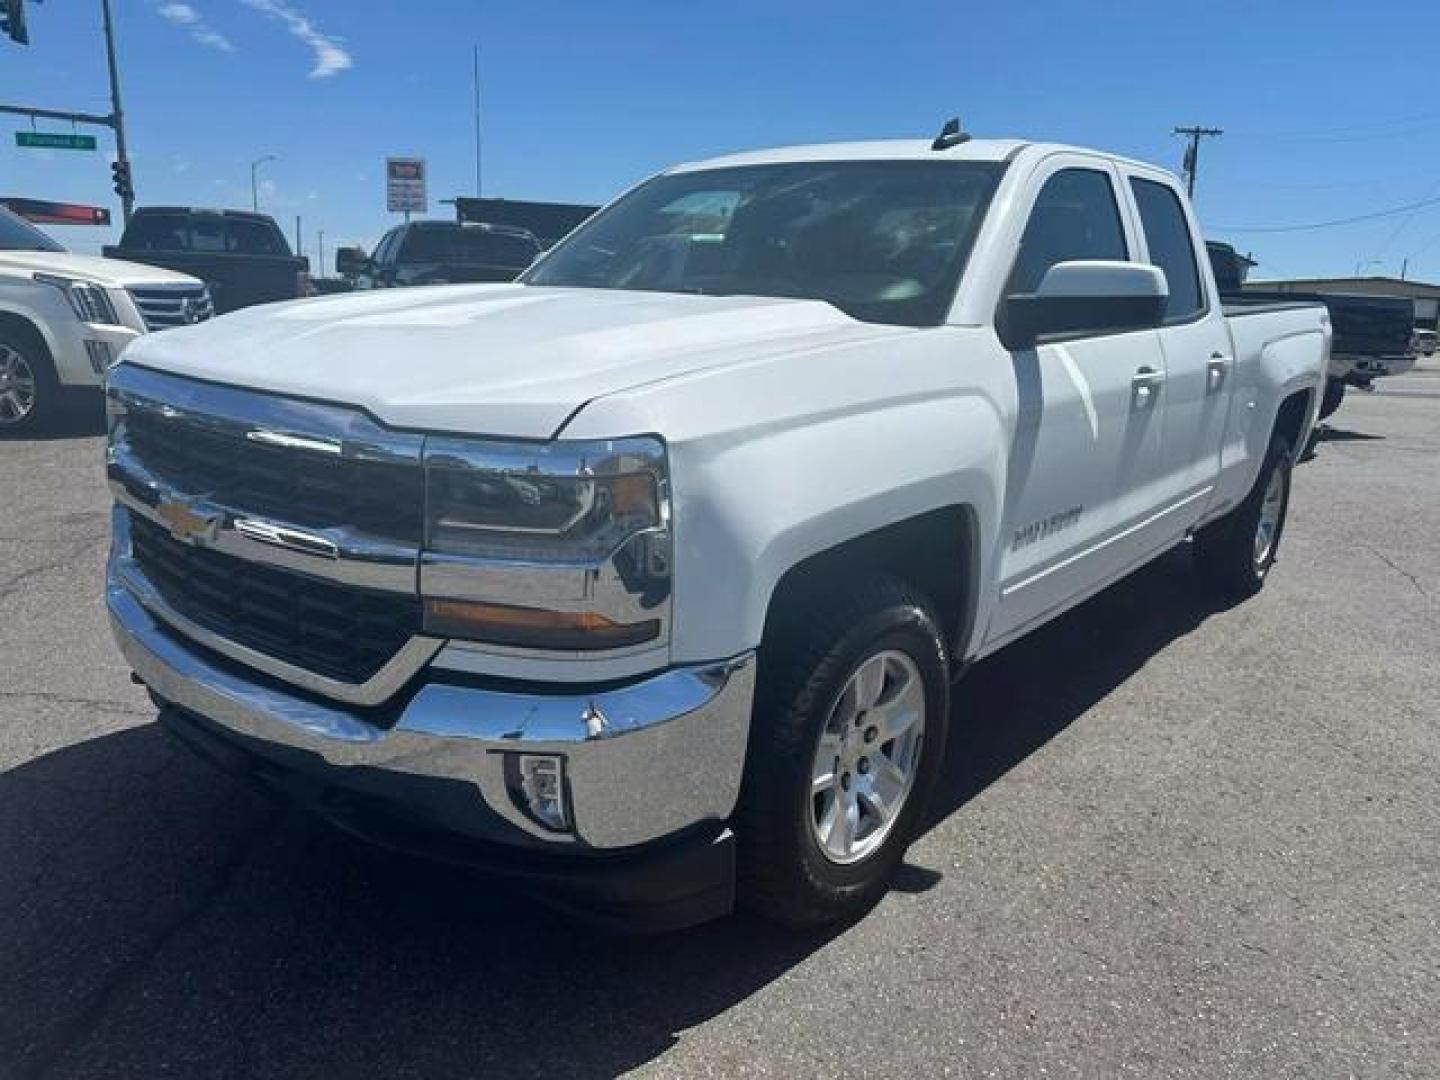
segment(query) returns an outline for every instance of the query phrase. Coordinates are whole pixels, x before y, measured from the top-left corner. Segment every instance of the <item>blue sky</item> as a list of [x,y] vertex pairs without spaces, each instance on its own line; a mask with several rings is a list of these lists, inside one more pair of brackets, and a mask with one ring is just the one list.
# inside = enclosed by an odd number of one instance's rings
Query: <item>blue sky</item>
[[[1208,232],[1256,252],[1262,276],[1398,271],[1408,255],[1410,276],[1440,281],[1440,201],[1414,212],[1328,229],[1272,233],[1231,231],[1234,227],[1304,225],[1440,197],[1440,115],[1429,58],[1432,2],[1068,3],[744,2],[738,3],[410,0],[114,0],[136,186],[141,202],[248,206],[250,161],[264,154],[262,204],[293,235],[295,214],[303,215],[306,251],[314,258],[317,229],[325,229],[327,254],[338,242],[370,244],[396,219],[383,210],[383,158],[388,154],[427,157],[432,199],[474,192],[470,46],[481,45],[486,194],[599,202],[667,163],[744,148],[836,139],[929,135],[953,112],[976,134],[1051,139],[1095,146],[1177,168],[1183,146],[1170,128],[1195,123],[1226,129],[1203,145],[1197,205]],[[0,39],[0,101],[99,112],[107,105],[98,0],[31,0],[29,48]],[[110,136],[101,131],[103,153],[21,150],[9,133],[29,122],[0,116],[0,193],[103,203],[119,211],[109,189]],[[107,238],[98,230],[52,229],[76,250],[93,250]]]

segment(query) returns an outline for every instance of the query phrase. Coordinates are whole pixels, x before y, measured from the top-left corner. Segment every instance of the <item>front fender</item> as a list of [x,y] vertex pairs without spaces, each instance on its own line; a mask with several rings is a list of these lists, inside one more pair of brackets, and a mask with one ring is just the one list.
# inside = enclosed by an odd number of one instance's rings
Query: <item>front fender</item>
[[[997,477],[1003,474],[997,452],[1005,437],[993,407],[978,397],[948,397],[895,404],[795,427],[723,447],[682,445],[675,450],[674,472],[687,480],[677,506],[674,658],[727,656],[759,645],[773,591],[786,572],[811,557],[876,530],[943,507],[969,506],[981,537],[993,535],[999,504]],[[977,543],[979,580],[988,580],[990,544]],[[965,582],[965,596],[976,597],[975,582]],[[971,575],[972,567],[956,565],[956,575]]]

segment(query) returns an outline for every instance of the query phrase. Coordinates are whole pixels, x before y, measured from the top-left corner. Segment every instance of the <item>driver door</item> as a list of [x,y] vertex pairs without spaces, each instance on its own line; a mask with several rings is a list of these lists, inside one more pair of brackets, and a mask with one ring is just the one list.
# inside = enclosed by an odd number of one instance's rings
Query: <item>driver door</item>
[[[1119,576],[1142,559],[1144,516],[1151,505],[1161,448],[1164,359],[1156,330],[1080,334],[1010,352],[1017,398],[1016,427],[1009,460],[999,557],[1001,589],[986,641],[995,647]],[[1089,259],[1132,260],[1139,246],[1115,172],[1105,163],[1072,155],[1058,155],[1045,161],[1027,186],[1032,203],[1005,294],[1034,292],[1048,269],[1058,262]]]

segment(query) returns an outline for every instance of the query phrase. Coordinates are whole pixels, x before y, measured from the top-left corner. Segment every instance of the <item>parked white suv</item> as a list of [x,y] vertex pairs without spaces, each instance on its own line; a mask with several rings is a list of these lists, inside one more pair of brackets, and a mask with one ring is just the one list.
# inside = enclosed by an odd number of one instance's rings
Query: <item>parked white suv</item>
[[1190,536],[1205,578],[1230,596],[1257,591],[1277,557],[1296,449],[1305,445],[1324,383],[1330,327],[1323,305],[1283,303],[1223,311],[1183,189],[1163,170],[1093,151],[1014,141],[970,141],[950,130],[935,140],[788,148],[681,166],[640,185],[587,222],[513,284],[385,290],[254,309],[137,343],[109,376],[109,476],[116,503],[107,596],[118,644],[176,734],[204,753],[381,842],[480,863],[592,918],[674,926],[725,913],[737,899],[790,924],[843,919],[877,898],[916,831],[944,752],[952,677]]
[[113,259],[71,254],[47,235],[0,206],[0,435],[31,430],[44,425],[60,407],[67,391],[84,388],[98,391],[107,368],[130,342],[145,332],[203,321],[214,313],[205,283],[183,274]]

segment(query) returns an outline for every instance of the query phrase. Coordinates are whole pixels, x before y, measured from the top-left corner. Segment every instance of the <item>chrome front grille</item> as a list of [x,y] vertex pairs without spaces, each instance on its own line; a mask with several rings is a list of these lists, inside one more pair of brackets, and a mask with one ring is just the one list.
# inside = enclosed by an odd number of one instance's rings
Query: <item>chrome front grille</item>
[[418,597],[358,589],[233,557],[175,540],[168,531],[133,511],[130,516],[131,551],[136,564],[167,603],[185,617],[228,640],[329,678],[359,684],[371,678],[421,629]]
[[140,312],[148,330],[154,331],[192,324],[207,320],[215,315],[213,301],[205,285],[156,286],[132,287],[128,291]]
[[254,441],[238,430],[214,427],[166,415],[162,410],[133,409],[127,419],[125,435],[129,450],[155,477],[181,491],[263,518],[311,528],[343,527],[371,536],[419,545],[422,522],[423,484],[419,468],[405,464],[360,460],[339,454],[317,453]]
[[111,489],[129,517],[129,573],[141,575],[172,625],[208,647],[231,642],[242,660],[276,675],[352,700],[368,700],[403,681],[410,658],[422,663],[437,645],[422,635],[417,579],[424,497],[421,436],[387,431],[358,410],[225,387],[120,363],[106,380],[111,431],[106,463]]

